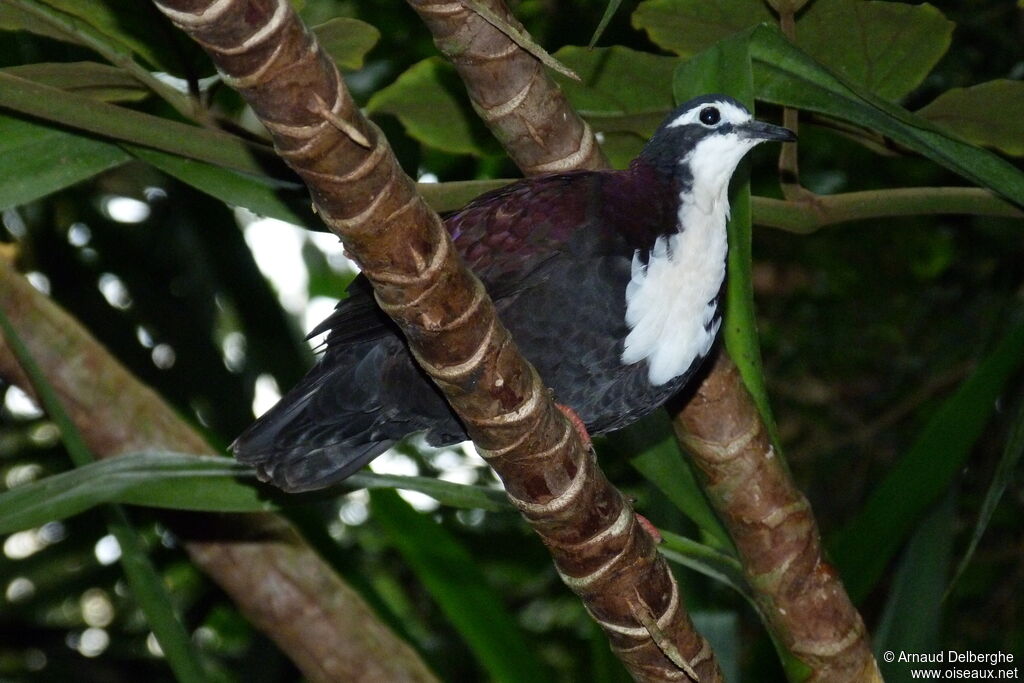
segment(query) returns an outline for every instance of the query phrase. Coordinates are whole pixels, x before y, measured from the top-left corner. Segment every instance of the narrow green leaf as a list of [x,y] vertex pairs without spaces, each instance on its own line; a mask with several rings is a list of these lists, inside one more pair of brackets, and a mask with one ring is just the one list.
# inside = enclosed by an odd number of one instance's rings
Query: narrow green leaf
[[300,182],[276,179],[268,174],[258,176],[153,149],[125,144],[125,148],[137,158],[197,189],[234,206],[240,206],[250,210],[256,214],[315,229],[323,229],[312,211],[308,191]]
[[74,35],[52,25],[43,19],[23,9],[12,2],[0,3],[0,30],[7,31],[24,31],[55,40],[79,44]]
[[280,163],[270,150],[247,143],[238,137],[224,132],[188,125],[164,118],[142,113],[45,86],[0,71],[0,108],[7,108],[31,116],[117,140],[133,143],[256,175],[264,175],[266,163],[276,164]]
[[366,106],[368,113],[388,113],[397,117],[406,128],[410,136],[427,145],[454,154],[471,154],[481,156],[486,152],[472,129],[476,117],[454,88],[457,77],[452,66],[435,57],[419,62],[400,75],[394,83],[374,94]]
[[711,547],[671,532],[659,530],[664,542],[658,546],[658,551],[669,560],[698,572],[732,588],[742,595],[757,608],[754,597],[747,584],[739,561],[735,558]]
[[0,114],[0,210],[24,204],[89,178],[128,161],[130,157],[116,145]]
[[366,54],[376,45],[380,38],[380,31],[372,25],[357,19],[338,17],[312,28],[320,45],[333,59],[340,68],[350,70],[357,70],[362,68]]
[[[202,662],[174,608],[165,585],[153,565],[137,532],[119,506],[111,506],[107,512],[108,526],[121,547],[121,562],[133,592],[175,675],[182,681],[207,681]],[[20,338],[4,311],[0,308],[0,329],[13,354],[29,379],[46,411],[61,431],[62,440],[73,462],[78,466],[85,466],[95,460],[81,435],[64,409],[56,392]]]
[[[104,503],[118,503],[168,509],[213,512],[247,512],[270,511],[336,497],[338,490],[304,494],[286,494],[274,487],[259,483],[252,468],[225,457],[154,452],[125,455],[88,464],[0,493],[0,533],[10,533],[67,518]],[[403,477],[365,472],[346,479],[345,490],[361,488],[401,488],[425,493],[446,505],[495,511],[510,511],[510,507],[501,491],[457,484],[424,477]]]
[[954,88],[940,95],[916,114],[957,136],[974,144],[995,148],[1007,154],[1024,157],[1024,97],[1024,82],[1000,79],[965,88]]
[[518,682],[524,681],[537,682],[553,680],[551,674],[536,655],[536,647],[527,640],[513,618],[505,609],[501,597],[490,586],[471,555],[454,537],[428,517],[418,513],[393,491],[374,491],[371,495],[371,508],[375,519],[466,642],[486,672],[488,680]]
[[47,86],[86,96],[97,100],[109,102],[120,101],[138,101],[148,96],[151,92],[141,85],[133,76],[123,69],[110,65],[87,61],[69,63],[55,62],[30,64],[5,68],[2,72]]
[[665,495],[673,505],[690,519],[721,548],[732,549],[732,542],[710,505],[679,445],[672,432],[667,412],[657,411],[651,415],[632,425],[608,436],[608,443],[617,452],[630,457],[630,464]]
[[1024,401],[1014,421],[1006,444],[984,499],[967,548],[961,558],[946,590],[947,596],[970,563],[978,545],[1006,488],[1016,475],[1018,466],[1024,453]]
[[908,664],[896,662],[887,664],[881,656],[885,650],[916,652],[941,652],[940,627],[942,620],[942,598],[952,559],[952,536],[956,524],[955,495],[949,494],[922,521],[908,543],[897,566],[882,615],[874,635],[874,650],[885,679],[893,681],[906,680]]
[[[193,104],[189,96],[170,87],[135,59],[137,45],[133,46],[118,39],[120,29],[134,28],[136,34],[143,37],[142,47],[154,47],[160,44],[160,40],[153,40],[153,35],[164,36],[162,20],[156,12],[143,8],[139,14],[139,5],[128,0],[110,0],[106,3],[83,3],[77,0],[57,0],[52,3],[39,0],[7,0],[0,8],[0,22],[11,17],[5,17],[8,8],[13,11],[15,21],[22,21],[22,28],[81,45],[96,52],[112,64],[127,70],[138,82],[143,84],[170,104],[185,117],[191,117]],[[176,43],[165,60],[176,65],[184,63],[201,51],[198,45]],[[115,3],[122,6],[115,9],[114,24],[110,25],[109,6],[94,12],[91,5],[110,5]],[[104,19],[89,23],[89,14],[106,15]],[[107,29],[114,28],[114,35],[103,31],[105,20]],[[172,72],[172,68],[165,66],[163,71]]]
[[[752,226],[748,163],[744,162],[734,176],[730,193],[731,215],[728,225],[729,248],[723,338],[731,356],[767,427],[778,457],[782,457],[776,424],[770,406],[763,371],[754,305],[752,277]],[[673,84],[677,100],[682,101],[701,94],[719,92],[731,95],[753,110],[753,86],[749,47],[752,32],[748,31],[723,41],[681,65],[676,71]]]
[[77,20],[77,31],[88,31],[98,33],[107,42],[139,55],[153,66],[166,71],[173,71],[177,63],[172,51],[158,39],[164,34],[159,29],[162,19],[143,4],[130,0],[105,0],[101,2],[83,2],[79,0],[6,0],[15,4],[44,6]]
[[1024,173],[993,154],[956,139],[935,128],[934,124],[899,107],[863,91],[827,70],[789,42],[775,29],[761,26],[753,31],[750,46],[757,99],[828,115],[877,131],[977,184],[991,189],[1018,204],[1024,204]]
[[588,44],[588,48],[593,48],[596,44],[606,29],[611,20],[614,16],[621,4],[621,0],[609,0],[601,19],[592,36]]
[[955,478],[989,419],[996,401],[1009,377],[1024,364],[1024,322],[1013,327],[954,394],[942,404],[928,422],[909,451],[899,459],[872,493],[860,512],[832,538],[829,544],[834,559],[842,573],[851,598],[856,602],[866,596],[927,508],[937,500]]

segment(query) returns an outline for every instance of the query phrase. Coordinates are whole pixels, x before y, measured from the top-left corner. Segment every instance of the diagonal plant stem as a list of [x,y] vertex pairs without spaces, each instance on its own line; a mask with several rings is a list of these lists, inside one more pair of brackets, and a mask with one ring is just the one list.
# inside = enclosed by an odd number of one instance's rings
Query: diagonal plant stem
[[483,17],[480,12],[499,18],[525,35],[525,30],[502,2],[493,0],[475,0],[472,6],[440,0],[407,0],[430,30],[438,49],[453,63],[466,86],[474,108],[508,152],[515,163],[527,175],[582,169],[608,168],[608,164],[588,125],[573,109],[545,72],[541,63]]
[[[237,89],[272,134],[278,153],[304,178],[323,221],[339,236],[373,286],[379,305],[402,329],[419,364],[440,387],[479,448],[502,479],[510,499],[548,546],[559,570],[609,636],[626,667],[640,680],[687,680],[683,672],[664,652],[668,651],[704,681],[720,681],[721,673],[706,641],[692,627],[670,569],[636,519],[625,497],[609,483],[567,419],[558,411],[533,368],[520,356],[479,281],[462,264],[440,219],[415,192],[415,185],[401,170],[380,131],[360,114],[335,66],[285,0],[163,0],[156,5],[209,52],[228,85]],[[591,148],[554,159],[570,165],[593,157],[593,138],[587,135]],[[638,622],[637,613],[651,617],[656,630]]]
[[[178,513],[161,516],[180,539],[195,564],[228,593],[245,616],[279,645],[309,680],[324,683],[341,680],[361,682],[388,681],[422,683],[436,680],[416,654],[379,621],[365,602],[320,558],[282,518],[271,514],[211,515]],[[4,258],[0,258],[0,306],[45,374],[88,447],[101,459],[143,450],[166,450],[213,455],[211,447],[150,389],[133,377],[76,321],[14,271]],[[9,346],[0,340],[0,376],[31,392],[32,386]]]
[[[807,675],[818,681],[871,680],[877,671],[863,624],[835,573],[827,570],[821,556],[819,536],[812,512],[793,483],[780,458],[767,458],[765,467],[746,470],[741,481],[729,481],[731,487],[746,487],[753,492],[773,488],[786,493],[770,501],[778,505],[767,518],[778,521],[779,531],[810,550],[811,565],[797,565],[811,573],[804,584],[797,575],[785,574],[794,581],[785,584],[762,581],[757,568],[778,555],[766,554],[767,548],[749,543],[737,543],[746,576],[752,581],[768,626],[776,640],[783,644],[783,655],[792,655],[791,678],[796,681]],[[558,102],[567,114],[558,120],[545,116],[545,110],[507,96],[501,85],[518,77],[523,67],[512,57],[514,50],[497,42],[489,54],[482,49],[486,42],[470,27],[473,18],[452,9],[444,0],[408,0],[429,26],[441,51],[455,63],[474,103],[499,101],[503,117],[481,115],[525,173],[538,173],[538,151],[557,145],[560,140],[578,141],[580,133],[571,109],[555,85],[542,73],[528,81],[529,94],[539,102]],[[721,399],[712,411],[702,410],[700,401],[692,401],[674,419],[681,443],[685,445],[690,437],[716,433],[724,426],[742,424],[753,433],[768,434],[739,375],[723,349],[722,358],[709,372],[697,394],[713,390]],[[711,498],[722,519],[738,519],[743,504],[726,495]],[[779,209],[807,211],[804,206],[782,201],[773,208]],[[790,505],[802,500],[800,520],[789,514]],[[516,132],[524,128],[538,133],[538,137],[526,140]],[[509,14],[500,0],[490,0],[500,13]],[[561,159],[557,170],[573,169],[572,162]],[[489,61],[465,58],[470,49],[475,57],[491,54]],[[594,161],[576,163],[576,168],[596,168]],[[802,608],[794,612],[786,611],[790,601]],[[573,142],[581,150],[597,143]],[[822,632],[806,627],[828,625]],[[477,67],[478,61],[487,63],[487,70]],[[591,135],[590,129],[584,129],[582,135]]]

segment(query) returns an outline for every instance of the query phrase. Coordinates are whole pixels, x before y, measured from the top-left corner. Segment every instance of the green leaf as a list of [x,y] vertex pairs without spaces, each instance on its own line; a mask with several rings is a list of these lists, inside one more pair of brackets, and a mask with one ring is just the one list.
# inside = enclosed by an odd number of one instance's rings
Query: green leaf
[[858,515],[834,536],[829,544],[834,560],[841,571],[851,597],[855,602],[865,597],[883,573],[887,565],[929,506],[933,504],[957,476],[989,419],[996,401],[1009,377],[1024,364],[1024,323],[1013,327],[954,394],[944,402],[929,420],[908,452],[899,459],[872,493]]
[[772,28],[761,26],[752,31],[750,45],[756,95],[761,100],[811,111],[851,122],[884,135],[974,182],[991,189],[1018,204],[1024,204],[1024,173],[993,154],[956,139],[937,129],[928,121],[850,84],[818,64]]
[[428,517],[417,512],[393,491],[374,491],[371,495],[371,507],[374,518],[384,529],[388,537],[460,634],[485,670],[489,680],[511,682],[553,680],[550,672],[542,666],[536,654],[536,647],[527,640],[513,617],[506,611],[502,597],[493,590],[472,556],[452,535]]
[[978,545],[1006,488],[1014,478],[1024,450],[1024,403],[1022,403],[1011,429],[1008,439],[984,499],[967,548],[963,553],[945,593],[949,593],[971,561]]
[[1024,157],[1024,97],[1024,82],[1000,79],[965,88],[954,88],[942,94],[915,113],[958,137],[975,144],[995,148],[1007,154]]
[[629,132],[637,134],[645,140],[651,136],[668,112],[674,108],[673,96],[670,88],[672,75],[680,62],[678,58],[654,55],[619,47],[592,49],[570,46],[559,50],[555,55],[558,59],[574,69],[581,76],[579,83],[556,75],[555,79],[575,109],[589,121],[594,130],[602,132]]
[[282,163],[269,149],[250,144],[238,137],[221,131],[184,124],[176,121],[135,111],[59,90],[0,72],[0,108],[8,108],[21,113],[116,140],[128,142],[215,164],[223,167],[258,175],[264,174],[267,163],[273,166]]
[[[77,31],[99,34],[105,41],[121,50],[127,50],[145,59],[150,65],[166,71],[175,71],[179,58],[160,38],[164,35],[161,24],[164,20],[147,5],[133,0],[104,0],[100,2],[84,2],[80,0],[4,0],[22,8],[35,6],[51,12],[55,11],[68,18],[78,27]],[[74,33],[68,37],[74,40]]]
[[[749,167],[745,161],[734,176],[730,193],[731,215],[728,225],[729,248],[723,337],[730,354],[767,427],[778,457],[782,457],[776,424],[772,414],[763,373],[753,294],[752,270],[752,222],[750,208]],[[749,31],[723,41],[681,65],[676,71],[673,83],[677,101],[684,101],[698,95],[711,92],[726,93],[738,99],[753,110],[753,86],[748,44],[753,33]]]
[[273,218],[314,229],[323,229],[312,211],[308,191],[300,182],[277,179],[269,175],[253,175],[156,150],[132,145],[125,145],[132,155],[175,178],[231,205],[244,207],[259,215]]
[[745,580],[740,562],[735,558],[711,547],[665,530],[658,530],[664,542],[658,546],[659,552],[671,561],[689,568],[732,588],[742,595],[757,608],[757,604]]
[[773,21],[774,17],[765,3],[760,0],[719,0],[711,3],[698,0],[646,0],[637,7],[632,17],[633,27],[646,31],[651,40],[661,47],[684,57],[696,54],[711,47],[721,40],[760,23]]
[[[174,608],[166,587],[147,554],[138,532],[133,527],[121,507],[112,505],[107,511],[108,526],[121,548],[121,563],[134,595],[178,680],[201,682],[207,680],[203,664]],[[78,466],[85,466],[95,460],[82,436],[63,407],[57,393],[20,338],[3,309],[0,309],[0,329],[7,344],[38,395],[41,403],[60,430],[62,440],[72,461]]]
[[608,436],[609,445],[617,452],[631,457],[630,464],[665,495],[673,505],[690,519],[721,548],[732,549],[732,542],[709,504],[703,491],[699,485],[692,469],[679,447],[665,411],[657,411],[651,415],[632,425]]
[[375,46],[380,38],[380,31],[370,24],[356,19],[338,17],[312,28],[320,45],[333,59],[340,68],[350,70],[357,70],[362,68],[366,54]]
[[860,0],[816,0],[798,20],[796,30],[797,45],[824,65],[848,80],[886,99],[897,101],[919,85],[949,48],[955,24],[932,5]]
[[33,13],[21,8],[10,2],[0,3],[0,30],[9,31],[26,31],[41,36],[59,41],[70,42],[74,44],[81,44],[74,35],[54,25]]
[[[875,631],[874,650],[877,657],[887,650],[915,652],[941,652],[940,627],[942,620],[942,605],[943,591],[951,564],[953,532],[956,526],[955,496],[947,495],[943,501],[924,518],[911,538],[897,566],[879,624]],[[886,664],[880,656],[879,663],[885,680],[905,680],[907,663]]]
[[[252,468],[228,458],[174,453],[148,452],[121,456],[92,463],[0,493],[0,533],[11,533],[75,515],[100,504],[117,503],[169,509],[212,512],[252,512],[277,510],[337,496],[338,490],[307,494],[287,494],[271,486],[259,483]],[[501,491],[451,483],[431,478],[380,475],[367,472],[354,475],[345,482],[345,491],[360,488],[401,488],[425,493],[446,505],[495,511],[510,511],[510,507]]]
[[406,128],[410,136],[426,145],[454,154],[484,155],[485,151],[474,127],[476,117],[469,106],[453,68],[435,56],[419,62],[400,75],[394,83],[374,94],[366,106],[368,113],[388,113],[397,117]]
[[417,183],[417,191],[430,205],[434,210],[440,213],[459,209],[481,194],[500,188],[515,181],[515,179],[499,178],[498,179],[458,181],[439,183]]
[[[796,44],[825,66],[835,70],[845,78],[885,98],[898,99],[920,84],[949,47],[954,24],[931,5],[857,0],[817,0],[798,16],[795,30]],[[776,21],[766,4],[757,0],[724,0],[710,4],[699,0],[645,0],[633,15],[634,27],[645,30],[655,43],[682,56],[697,54],[722,39],[760,24]]]
[[126,162],[131,158],[115,145],[0,114],[0,210],[24,204],[62,189]]
[[148,96],[151,92],[144,87],[128,72],[118,67],[94,62],[75,62],[73,63],[39,63],[10,67],[0,70],[5,73],[50,87],[86,96],[100,101],[138,101]]
[[588,44],[588,48],[593,48],[596,44],[606,29],[611,20],[614,16],[621,4],[621,0],[609,0],[601,19],[592,36]]

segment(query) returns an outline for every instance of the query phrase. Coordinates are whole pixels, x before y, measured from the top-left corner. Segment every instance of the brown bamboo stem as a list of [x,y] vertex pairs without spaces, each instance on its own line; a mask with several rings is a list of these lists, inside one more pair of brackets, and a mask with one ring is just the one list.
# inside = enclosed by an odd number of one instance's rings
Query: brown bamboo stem
[[306,181],[322,219],[341,239],[374,287],[378,303],[402,328],[419,363],[444,392],[469,433],[504,482],[510,498],[548,546],[565,581],[582,599],[634,676],[642,680],[720,680],[717,665],[705,641],[693,629],[681,601],[675,579],[622,495],[608,482],[570,424],[555,407],[533,368],[522,359],[478,280],[462,264],[441,221],[417,195],[412,181],[403,174],[380,132],[359,113],[335,67],[284,0],[163,0],[157,6],[208,51],[227,82],[242,94],[271,133],[278,152]]
[[[810,668],[818,680],[872,680],[863,678],[829,678],[840,673],[878,673],[869,647],[867,634],[840,581],[832,574],[828,581],[818,585],[823,576],[800,579],[789,573],[785,584],[763,580],[757,568],[779,556],[776,551],[762,557],[771,548],[746,542],[736,544],[769,627]],[[532,59],[499,33],[481,39],[467,28],[478,20],[466,10],[439,0],[409,0],[434,34],[437,45],[457,65],[474,102],[504,102],[504,116],[517,122],[514,127],[501,118],[483,117],[513,159],[532,158],[533,149],[551,147],[558,139],[578,140],[578,129],[571,114],[555,120],[523,103],[514,106],[499,86],[519,71],[516,60]],[[704,434],[715,434],[724,426],[741,424],[763,436],[767,432],[725,350],[707,376],[694,399],[675,420],[677,434],[684,445]],[[820,541],[813,514],[777,457],[768,468],[746,468],[743,484],[752,491],[771,490],[779,492],[762,510],[768,518],[781,520],[779,532],[812,552],[815,562],[795,565],[809,572],[825,567],[820,554]],[[561,100],[560,109],[572,111],[554,82],[542,72],[530,76],[530,94],[539,101]],[[724,520],[742,519],[745,504],[737,497],[711,495],[713,505]],[[459,63],[481,43],[492,45],[490,53],[501,56],[487,61],[487,69],[477,69],[473,60],[467,65]],[[520,146],[516,129],[536,130],[545,138]],[[493,13],[510,16],[502,0],[480,0]],[[700,399],[709,391],[717,397],[710,411]],[[791,506],[800,504],[801,517],[788,515]],[[788,611],[790,600],[799,603],[803,609]],[[519,164],[525,173],[535,172],[530,165]],[[509,64],[509,76],[499,69]],[[744,528],[738,524],[734,530],[740,534]],[[816,213],[812,216],[803,220],[821,219]],[[795,154],[792,167],[795,175]]]

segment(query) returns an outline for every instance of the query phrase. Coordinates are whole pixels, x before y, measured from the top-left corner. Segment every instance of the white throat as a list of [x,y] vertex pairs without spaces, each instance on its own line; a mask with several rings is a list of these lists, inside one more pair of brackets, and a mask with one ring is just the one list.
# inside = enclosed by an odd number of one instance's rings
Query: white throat
[[722,321],[715,319],[716,299],[725,276],[727,247],[726,224],[729,216],[728,187],[731,176],[740,160],[757,141],[740,139],[735,133],[704,138],[682,162],[693,170],[693,186],[681,195],[676,234],[658,237],[644,266],[638,250],[633,257],[631,279],[626,289],[626,322],[630,330],[625,340],[621,361],[626,365],[647,360],[649,382],[655,386],[662,385],[686,372],[695,360],[708,354]]

